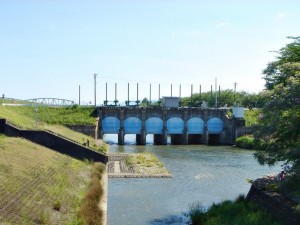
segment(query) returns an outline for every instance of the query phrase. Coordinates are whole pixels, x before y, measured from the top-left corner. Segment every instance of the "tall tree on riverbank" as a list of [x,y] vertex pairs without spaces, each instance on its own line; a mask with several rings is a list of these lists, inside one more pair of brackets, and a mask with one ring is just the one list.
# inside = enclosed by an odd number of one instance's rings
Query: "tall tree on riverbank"
[[260,151],[255,154],[256,157],[261,164],[267,164],[271,165],[279,161],[285,161],[291,165],[291,169],[290,173],[294,175],[294,177],[300,181],[300,37],[288,37],[294,41],[277,51],[278,55],[275,61],[268,64],[266,69],[263,72],[265,76],[266,84],[266,89],[265,93],[269,99],[268,103],[263,107],[261,121],[261,127],[257,133],[257,138],[264,139],[267,144],[266,151]]

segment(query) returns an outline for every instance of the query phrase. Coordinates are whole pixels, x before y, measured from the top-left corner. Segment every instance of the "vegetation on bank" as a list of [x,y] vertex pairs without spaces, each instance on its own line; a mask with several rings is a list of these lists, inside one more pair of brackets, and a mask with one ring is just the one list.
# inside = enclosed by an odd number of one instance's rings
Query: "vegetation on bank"
[[89,147],[97,151],[106,152],[108,151],[108,145],[100,140],[96,140],[91,137],[78,132],[76,132],[66,127],[65,125],[71,125],[75,123],[83,124],[84,122],[93,120],[95,125],[95,118],[91,116],[92,108],[84,107],[80,108],[74,107],[59,107],[55,108],[49,107],[39,107],[36,114],[34,107],[20,106],[8,106],[0,105],[0,117],[7,119],[11,123],[20,127],[24,129],[33,129],[48,130],[57,134],[68,138],[72,140],[81,144],[85,143],[89,140]]
[[263,150],[266,146],[265,142],[263,140],[259,139],[255,139],[253,135],[245,135],[236,139],[236,146],[240,148],[248,149],[259,150]]
[[240,196],[237,200],[233,201],[225,201],[218,204],[214,204],[207,210],[199,203],[192,204],[190,207],[189,215],[193,225],[230,225],[234,224],[253,225],[280,225],[280,223],[274,220],[261,208],[255,204],[246,200],[244,196]]
[[103,195],[103,188],[101,183],[102,175],[105,171],[105,165],[101,163],[95,163],[92,169],[90,181],[87,192],[81,202],[80,208],[78,212],[78,221],[77,225],[101,225],[102,223],[103,211],[99,208],[99,203]]
[[245,118],[243,119],[245,119],[245,123],[246,127],[251,127],[258,126],[259,124],[259,118],[261,114],[261,110],[259,109],[253,109],[249,110],[245,110],[245,115],[244,113]]
[[255,133],[255,138],[263,140],[266,143],[264,151],[257,151],[255,154],[256,159],[262,164],[273,165],[278,162],[281,162],[287,164],[284,168],[286,175],[286,182],[296,183],[291,186],[287,185],[285,191],[295,193],[295,189],[300,190],[299,182],[300,180],[300,97],[300,37],[289,37],[293,41],[277,51],[278,55],[275,61],[269,63],[263,72],[265,76],[266,86],[265,94],[268,98],[268,103],[263,106],[259,121],[259,125]]
[[126,156],[125,161],[126,165],[133,168],[136,174],[166,174],[170,175],[170,173],[158,159],[153,153],[148,152],[144,152],[142,153],[133,153]]
[[91,164],[77,160],[28,141],[24,139],[7,137],[0,134],[0,151],[1,155],[0,160],[0,204],[2,207],[0,211],[0,224],[22,224],[26,225],[35,224],[75,224],[78,219],[76,213],[80,206],[80,203],[90,179],[89,176],[91,169]]

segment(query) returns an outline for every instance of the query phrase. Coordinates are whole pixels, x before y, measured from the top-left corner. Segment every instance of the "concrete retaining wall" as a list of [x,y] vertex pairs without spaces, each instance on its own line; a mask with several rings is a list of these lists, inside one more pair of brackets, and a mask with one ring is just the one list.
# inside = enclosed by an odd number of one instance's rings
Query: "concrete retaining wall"
[[92,137],[95,138],[95,132],[96,126],[90,125],[67,125],[68,128],[77,132],[79,132]]
[[5,119],[0,119],[0,132],[1,132],[8,136],[17,137],[22,137],[29,140],[33,142],[54,150],[61,153],[80,160],[85,160],[83,159],[91,160],[95,162],[99,162],[106,163],[108,162],[108,156],[95,151],[91,149],[81,145],[66,138],[53,133],[47,131],[27,130],[23,130],[11,124],[7,124]]

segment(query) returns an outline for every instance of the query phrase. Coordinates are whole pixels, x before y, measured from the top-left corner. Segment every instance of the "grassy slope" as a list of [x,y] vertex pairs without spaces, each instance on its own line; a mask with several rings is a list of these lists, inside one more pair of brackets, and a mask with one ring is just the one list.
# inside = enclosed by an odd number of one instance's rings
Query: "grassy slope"
[[0,224],[67,224],[76,221],[76,212],[80,204],[80,201],[86,189],[89,177],[91,166],[84,162],[79,161],[51,150],[19,138],[10,138],[2,135],[0,138],[0,150],[1,154],[0,161]]
[[25,129],[35,129],[36,124],[35,122],[37,118],[37,129],[48,130],[58,134],[66,137],[77,142],[82,143],[87,141],[87,138],[90,142],[90,147],[96,150],[102,149],[103,150],[107,150],[107,146],[103,142],[98,140],[96,143],[92,137],[73,131],[62,125],[86,124],[89,125],[92,123],[95,124],[95,118],[91,116],[93,109],[91,108],[75,108],[62,107],[58,108],[44,107],[39,107],[38,109],[37,116],[35,114],[35,108],[31,107],[19,106],[20,107],[12,106],[4,106],[0,105],[0,117],[5,118],[12,123]]

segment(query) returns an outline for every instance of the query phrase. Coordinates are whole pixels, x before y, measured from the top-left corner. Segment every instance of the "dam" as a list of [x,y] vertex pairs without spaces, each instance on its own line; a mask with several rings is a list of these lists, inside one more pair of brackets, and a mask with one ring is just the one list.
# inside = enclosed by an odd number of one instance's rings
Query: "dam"
[[171,138],[171,144],[187,145],[188,144],[215,144],[230,145],[235,144],[235,139],[242,135],[245,124],[245,119],[233,116],[230,118],[227,114],[230,108],[184,107],[157,107],[123,106],[102,106],[97,108],[97,123],[96,134],[97,138],[102,138],[104,134],[114,134],[118,135],[118,145],[124,145],[125,134],[136,134],[136,144],[142,145],[146,145],[146,134],[153,134],[154,139],[153,142],[156,145],[166,145],[168,136]]

